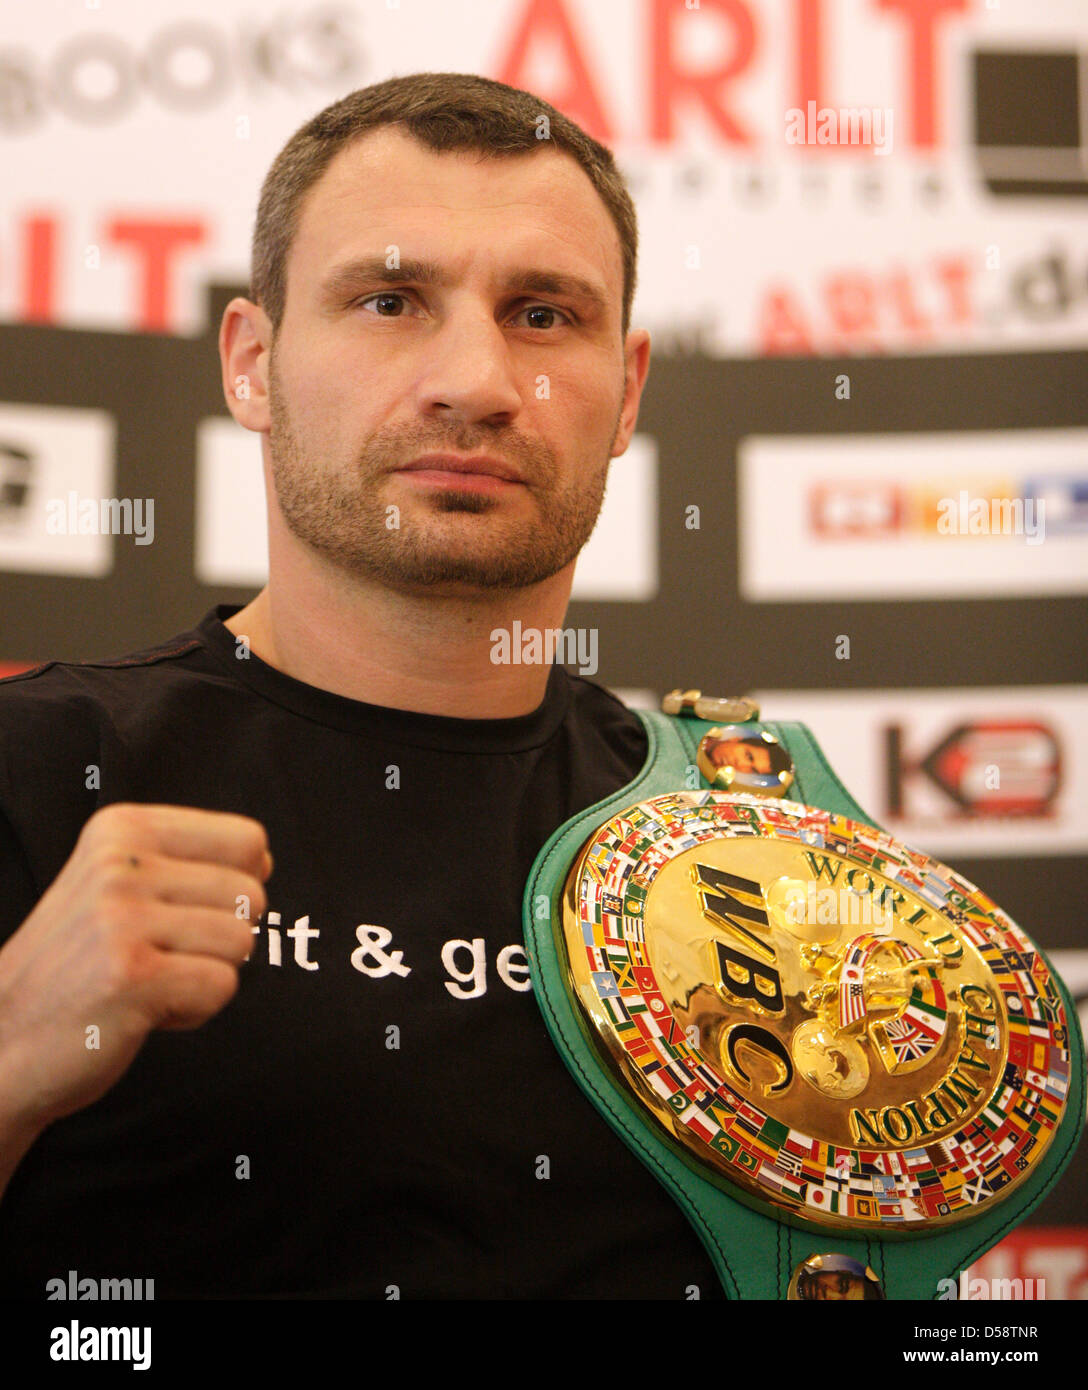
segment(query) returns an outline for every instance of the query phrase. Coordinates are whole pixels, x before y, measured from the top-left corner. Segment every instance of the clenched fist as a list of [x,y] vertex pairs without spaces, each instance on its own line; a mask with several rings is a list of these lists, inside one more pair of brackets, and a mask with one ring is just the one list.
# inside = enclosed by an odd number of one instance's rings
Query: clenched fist
[[[30,915],[0,951],[0,1190],[35,1136],[50,1123],[97,1100],[122,1076],[153,1028],[193,1028],[205,1022],[225,1006],[237,991],[239,967],[252,951],[252,925],[268,906],[264,886],[273,868],[266,833],[257,821],[235,814],[172,806],[119,803],[100,809],[87,822],[69,859]],[[97,1047],[86,1046],[90,1027],[97,1028]],[[240,914],[239,899],[248,900],[248,916]]]

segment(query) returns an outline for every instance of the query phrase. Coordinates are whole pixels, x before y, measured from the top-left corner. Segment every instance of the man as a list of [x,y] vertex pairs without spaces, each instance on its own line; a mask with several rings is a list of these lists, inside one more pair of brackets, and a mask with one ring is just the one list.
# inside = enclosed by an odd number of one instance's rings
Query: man
[[631,781],[647,755],[640,721],[604,691],[555,667],[494,663],[495,633],[561,626],[577,556],[597,518],[610,462],[629,445],[648,368],[649,335],[628,329],[637,253],[634,211],[609,153],[539,99],[478,77],[425,73],[356,92],[303,126],[277,159],[263,187],[254,240],[252,298],[231,301],[220,329],[224,387],[235,419],[261,436],[269,511],[270,582],[246,608],[217,607],[192,631],[117,662],[48,665],[0,684],[0,871],[6,894],[0,968],[0,1150],[9,1187],[0,1209],[2,1290],[39,1297],[61,1276],[155,1279],[156,1296],[716,1296],[711,1264],[672,1201],[594,1113],[565,1072],[534,1005],[521,939],[520,894],[537,851],[558,824]]

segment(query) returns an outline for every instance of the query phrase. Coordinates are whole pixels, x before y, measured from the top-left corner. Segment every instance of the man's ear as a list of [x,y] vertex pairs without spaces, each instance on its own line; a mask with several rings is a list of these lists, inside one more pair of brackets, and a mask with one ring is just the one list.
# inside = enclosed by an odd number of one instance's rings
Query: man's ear
[[642,392],[648,375],[650,360],[650,335],[647,330],[639,329],[628,332],[625,347],[625,382],[624,399],[618,427],[610,452],[610,457],[617,457],[625,452],[635,431]]
[[258,432],[267,432],[271,426],[268,399],[268,368],[272,338],[272,326],[263,309],[245,298],[235,297],[225,308],[219,334],[222,384],[227,404],[235,420],[245,428]]

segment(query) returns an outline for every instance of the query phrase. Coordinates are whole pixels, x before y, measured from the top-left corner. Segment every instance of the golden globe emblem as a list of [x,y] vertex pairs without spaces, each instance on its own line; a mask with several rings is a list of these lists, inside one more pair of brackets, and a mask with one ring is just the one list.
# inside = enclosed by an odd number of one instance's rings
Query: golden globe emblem
[[564,889],[562,936],[571,983],[589,1032],[612,1068],[679,1146],[699,1156],[710,1174],[748,1200],[846,1230],[894,1227],[905,1233],[978,1215],[1019,1185],[1044,1153],[1061,1118],[1069,1081],[1068,1031],[1061,998],[1043,959],[1023,932],[973,884],[876,828],[794,802],[700,790],[657,797],[622,811],[593,834],[576,857]]

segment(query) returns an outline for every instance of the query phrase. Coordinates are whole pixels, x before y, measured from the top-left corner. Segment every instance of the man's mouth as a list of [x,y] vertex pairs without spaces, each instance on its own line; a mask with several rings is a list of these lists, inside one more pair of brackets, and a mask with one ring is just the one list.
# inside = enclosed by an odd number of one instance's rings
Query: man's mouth
[[436,453],[421,457],[395,471],[411,480],[412,485],[423,487],[442,487],[481,492],[499,492],[515,486],[524,485],[520,474],[510,465],[501,460],[482,455],[466,456]]

